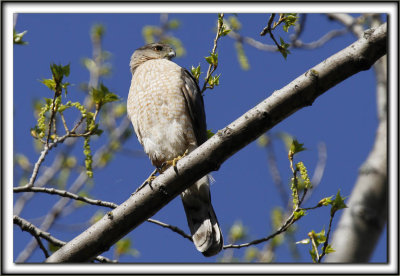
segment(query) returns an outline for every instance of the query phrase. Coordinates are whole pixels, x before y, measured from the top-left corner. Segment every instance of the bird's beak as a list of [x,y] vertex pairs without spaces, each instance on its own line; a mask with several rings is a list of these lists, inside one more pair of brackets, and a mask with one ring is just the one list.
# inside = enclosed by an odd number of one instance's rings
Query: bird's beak
[[171,59],[175,57],[176,55],[175,51],[173,49],[172,48],[171,51],[166,54],[166,57],[167,59]]

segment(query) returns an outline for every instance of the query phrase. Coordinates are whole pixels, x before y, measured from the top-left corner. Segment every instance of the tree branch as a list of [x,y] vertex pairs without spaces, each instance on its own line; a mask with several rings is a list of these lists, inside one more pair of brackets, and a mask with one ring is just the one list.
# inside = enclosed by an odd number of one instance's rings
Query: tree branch
[[[65,190],[61,190],[53,188],[39,187],[26,187],[25,189],[21,189],[16,191],[16,193],[23,192],[45,193],[49,194],[53,194],[72,199],[87,203],[93,205],[105,207],[113,209],[119,206],[112,202],[103,201],[98,199],[92,199],[88,197],[84,197],[74,193]],[[165,228],[168,228],[174,232],[179,234],[185,238],[192,241],[192,237],[179,228],[154,219],[147,219],[148,222],[158,225]]]
[[207,141],[187,156],[180,160],[175,167],[171,167],[153,181],[151,186],[148,184],[112,211],[112,215],[105,216],[95,224],[61,248],[48,258],[45,262],[86,262],[93,259],[154,214],[201,177],[219,168],[224,161],[268,130],[301,108],[311,105],[316,98],[340,82],[363,70],[367,70],[382,56],[386,54],[387,38],[387,26],[384,24],[375,30],[368,30],[361,39],[312,68],[300,76],[285,87],[275,92],[268,98],[223,129],[219,131]]
[[[374,64],[377,81],[377,104],[379,122],[373,147],[369,155],[361,167],[359,175],[347,204],[348,208],[344,210],[337,227],[333,234],[333,238],[331,243],[335,252],[326,256],[325,262],[341,262],[361,263],[368,262],[371,256],[386,223],[388,209],[387,143],[387,58],[385,55]],[[335,14],[335,19],[348,26],[356,36],[363,36],[360,32],[360,24],[354,25],[355,19],[348,15]]]
[[[40,246],[44,252],[48,252],[44,248],[43,244],[40,242],[40,238],[42,238],[46,240],[56,246],[60,246],[60,247],[66,244],[66,242],[60,240],[52,236],[47,232],[44,232],[28,221],[18,216],[14,215],[13,220],[14,224],[18,225],[21,229],[22,231],[26,231],[30,233],[38,242]],[[114,261],[102,256],[99,256],[95,259],[103,263],[107,262],[108,263],[115,263],[115,261]]]

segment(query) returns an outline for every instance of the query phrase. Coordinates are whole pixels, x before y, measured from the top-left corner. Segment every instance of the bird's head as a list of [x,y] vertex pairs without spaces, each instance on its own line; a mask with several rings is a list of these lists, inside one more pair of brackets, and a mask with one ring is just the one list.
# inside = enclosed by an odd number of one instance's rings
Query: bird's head
[[166,44],[160,43],[151,43],[137,49],[133,54],[131,58],[130,65],[132,73],[134,73],[134,72],[138,66],[147,61],[153,59],[167,59],[169,60],[176,56],[176,54],[172,47]]

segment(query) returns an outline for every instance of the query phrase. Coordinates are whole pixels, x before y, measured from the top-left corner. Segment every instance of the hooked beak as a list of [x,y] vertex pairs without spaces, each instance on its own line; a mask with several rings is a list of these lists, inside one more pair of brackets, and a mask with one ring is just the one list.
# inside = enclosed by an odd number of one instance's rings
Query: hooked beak
[[166,54],[165,58],[169,59],[169,60],[175,57],[176,55],[175,51],[172,49],[171,50],[171,51]]

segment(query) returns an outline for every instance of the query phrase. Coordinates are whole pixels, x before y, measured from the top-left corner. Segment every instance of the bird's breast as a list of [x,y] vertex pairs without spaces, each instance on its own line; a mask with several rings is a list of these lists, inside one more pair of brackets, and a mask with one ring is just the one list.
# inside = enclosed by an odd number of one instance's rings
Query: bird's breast
[[167,60],[154,60],[146,62],[138,67],[132,79],[130,90],[128,97],[128,116],[130,117],[139,140],[155,166],[159,166],[164,162],[172,159],[182,154],[188,149],[190,144],[195,143],[195,138],[191,121],[185,99],[181,91],[183,84],[181,77],[181,68],[174,63]]

